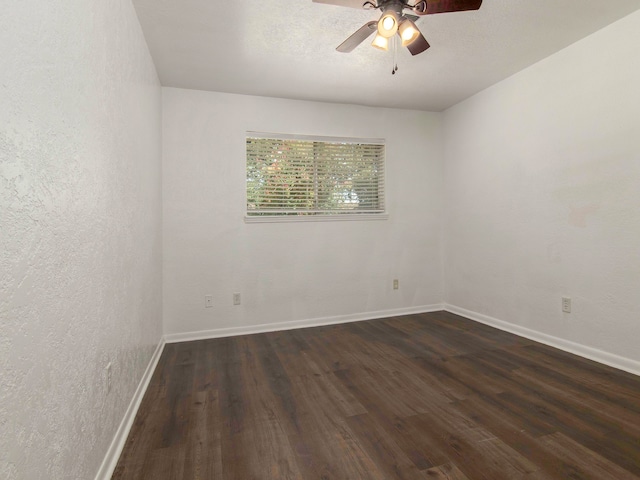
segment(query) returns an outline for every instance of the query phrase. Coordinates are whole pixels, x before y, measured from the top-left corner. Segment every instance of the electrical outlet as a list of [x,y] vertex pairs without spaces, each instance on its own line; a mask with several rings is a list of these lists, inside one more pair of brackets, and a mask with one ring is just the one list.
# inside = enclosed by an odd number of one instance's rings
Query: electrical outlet
[[239,293],[234,293],[233,296],[233,304],[236,305],[240,305],[241,303],[241,294]]
[[106,393],[109,394],[111,390],[112,382],[112,364],[109,362],[105,368],[104,376],[105,386]]
[[571,298],[567,297],[562,297],[562,311],[565,313],[571,313]]
[[212,295],[205,295],[205,308],[210,308],[213,306],[213,302]]
[[399,281],[398,279],[394,279],[393,282],[393,288],[394,290],[398,290],[399,288]]

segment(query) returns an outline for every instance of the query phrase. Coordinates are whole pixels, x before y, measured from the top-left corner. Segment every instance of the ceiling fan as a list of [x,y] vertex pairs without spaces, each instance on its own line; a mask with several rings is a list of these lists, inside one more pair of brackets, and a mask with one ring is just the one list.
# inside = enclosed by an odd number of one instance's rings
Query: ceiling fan
[[[339,52],[349,53],[376,31],[377,31],[371,46],[388,51],[390,39],[397,33],[401,40],[403,46],[407,47],[412,55],[416,55],[428,49],[430,45],[414,23],[420,16],[441,13],[474,10],[480,9],[483,0],[420,0],[413,4],[409,4],[410,0],[368,0],[361,4],[362,0],[313,0],[313,2],[348,7],[369,9],[373,10],[378,9],[382,10],[382,15],[378,21],[371,21],[365,24],[335,49]],[[402,13],[405,9],[409,10],[419,16]]]

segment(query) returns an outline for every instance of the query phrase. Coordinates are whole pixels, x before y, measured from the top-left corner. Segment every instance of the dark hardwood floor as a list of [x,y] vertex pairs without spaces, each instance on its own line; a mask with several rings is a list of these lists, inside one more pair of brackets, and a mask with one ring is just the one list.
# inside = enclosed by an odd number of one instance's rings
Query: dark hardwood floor
[[349,324],[167,345],[145,396],[115,472],[113,479],[212,479],[219,480],[306,479],[450,479],[570,479],[619,480],[640,478],[640,378],[445,312],[440,312]]

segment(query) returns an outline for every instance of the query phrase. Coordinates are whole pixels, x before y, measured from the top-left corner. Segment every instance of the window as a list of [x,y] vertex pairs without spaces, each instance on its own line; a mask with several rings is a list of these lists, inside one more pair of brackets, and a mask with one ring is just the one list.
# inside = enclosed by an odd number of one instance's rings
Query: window
[[334,219],[372,218],[384,213],[384,171],[385,149],[384,141],[377,139],[362,139],[292,136],[248,132],[246,140],[246,173],[247,215],[248,219],[260,217],[299,219],[324,217]]

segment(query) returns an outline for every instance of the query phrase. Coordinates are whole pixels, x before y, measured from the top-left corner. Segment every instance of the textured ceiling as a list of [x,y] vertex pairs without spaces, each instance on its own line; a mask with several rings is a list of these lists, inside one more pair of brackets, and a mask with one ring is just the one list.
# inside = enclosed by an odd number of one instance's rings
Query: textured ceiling
[[640,8],[639,0],[485,0],[479,11],[448,13],[421,17],[417,24],[431,45],[429,50],[413,58],[405,48],[398,51],[398,73],[392,76],[393,53],[376,50],[366,41],[349,54],[335,52],[335,47],[366,22],[379,17],[379,11],[368,11],[315,3],[310,0],[246,0],[236,3],[213,0],[133,0],[162,84],[167,86],[255,95],[424,110],[441,111],[567,46]]

